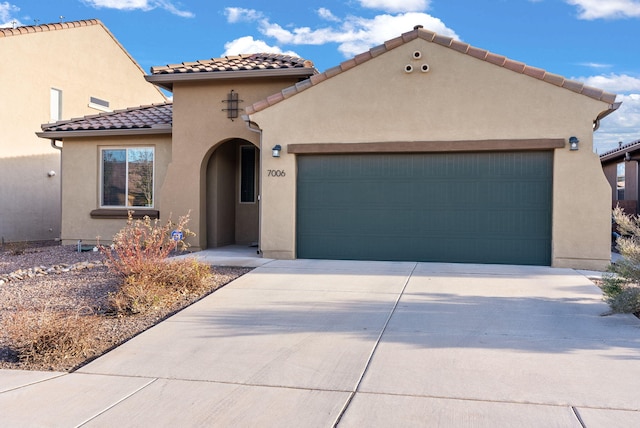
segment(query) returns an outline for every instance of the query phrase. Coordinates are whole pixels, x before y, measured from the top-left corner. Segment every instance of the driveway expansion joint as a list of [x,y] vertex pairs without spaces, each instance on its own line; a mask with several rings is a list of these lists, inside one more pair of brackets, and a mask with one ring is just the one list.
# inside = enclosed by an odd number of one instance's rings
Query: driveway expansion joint
[[392,317],[395,312],[409,282],[415,271],[418,266],[416,262],[407,276],[404,283],[388,316],[370,353],[363,369],[354,388],[351,392],[332,426],[337,427],[359,389],[363,379],[370,365],[374,355]]

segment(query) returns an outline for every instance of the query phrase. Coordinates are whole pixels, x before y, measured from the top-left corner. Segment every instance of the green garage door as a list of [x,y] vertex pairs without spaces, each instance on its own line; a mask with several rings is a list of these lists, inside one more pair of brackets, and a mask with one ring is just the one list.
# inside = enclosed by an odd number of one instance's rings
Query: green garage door
[[297,208],[297,258],[423,261],[550,265],[551,229],[552,176],[553,153],[549,151],[535,152],[493,152],[471,153],[298,155]]

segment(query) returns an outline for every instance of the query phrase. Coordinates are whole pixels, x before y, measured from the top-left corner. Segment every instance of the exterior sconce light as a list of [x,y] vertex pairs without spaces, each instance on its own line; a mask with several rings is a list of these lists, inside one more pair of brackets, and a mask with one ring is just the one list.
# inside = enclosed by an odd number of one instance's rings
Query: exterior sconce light
[[280,145],[278,144],[279,145],[275,145],[272,149],[272,157],[276,158],[280,157],[280,153],[282,149]]
[[579,141],[577,137],[573,136],[572,135],[569,139],[570,150],[573,151],[577,151],[578,149],[578,145]]

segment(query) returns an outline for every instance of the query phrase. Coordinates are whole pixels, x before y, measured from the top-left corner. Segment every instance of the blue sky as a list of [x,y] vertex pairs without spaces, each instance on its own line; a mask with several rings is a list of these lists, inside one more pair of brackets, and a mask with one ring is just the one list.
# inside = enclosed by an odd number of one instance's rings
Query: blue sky
[[416,24],[467,43],[617,94],[622,107],[604,120],[595,135],[596,149],[600,153],[617,146],[619,141],[625,143],[640,140],[640,0],[307,0],[303,2],[287,0],[267,1],[251,0],[56,0],[0,0],[0,26],[27,25],[95,18],[100,19],[147,72],[151,66],[224,56],[230,54],[258,52],[284,52],[312,60],[319,70],[323,71],[355,55],[413,28]]

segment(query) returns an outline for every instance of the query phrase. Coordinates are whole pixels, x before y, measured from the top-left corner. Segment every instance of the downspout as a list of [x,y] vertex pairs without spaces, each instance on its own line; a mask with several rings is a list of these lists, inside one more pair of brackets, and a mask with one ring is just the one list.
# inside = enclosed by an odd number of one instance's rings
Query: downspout
[[611,104],[610,108],[600,113],[594,121],[593,124],[593,130],[594,132],[598,130],[600,126],[600,121],[605,117],[612,113],[618,109],[622,103],[623,102],[619,102]]
[[59,202],[59,207],[60,229],[59,234],[58,241],[61,241],[62,223],[62,182],[63,178],[61,168],[62,170],[62,146],[55,145],[57,141],[63,141],[52,138],[50,140],[51,147],[55,149],[60,151],[60,161],[59,165],[60,179]]
[[258,247],[257,254],[261,254],[261,238],[262,216],[262,208],[261,199],[263,182],[261,173],[263,162],[262,131],[256,122],[251,121],[248,115],[242,115],[242,118],[245,122],[248,130],[255,132],[259,134],[259,138],[260,160],[258,169],[259,185],[258,204],[259,212],[258,235]]

